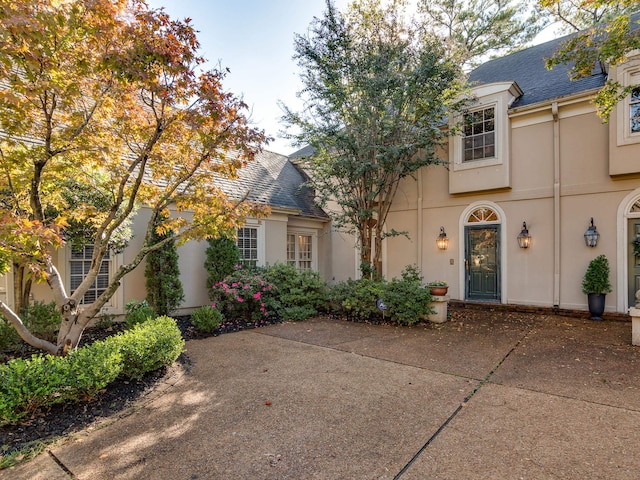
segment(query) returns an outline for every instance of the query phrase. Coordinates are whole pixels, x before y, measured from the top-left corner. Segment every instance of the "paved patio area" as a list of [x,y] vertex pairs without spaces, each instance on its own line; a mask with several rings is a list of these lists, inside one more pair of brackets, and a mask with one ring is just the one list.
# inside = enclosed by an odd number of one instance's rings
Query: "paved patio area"
[[640,465],[640,347],[632,347],[630,322],[597,322],[568,317],[488,312],[468,318],[461,314],[443,325],[422,325],[410,328],[368,325],[328,319],[278,325],[186,343],[192,369],[170,380],[155,396],[117,420],[75,436],[21,466],[0,472],[5,479],[274,479],[638,479]]

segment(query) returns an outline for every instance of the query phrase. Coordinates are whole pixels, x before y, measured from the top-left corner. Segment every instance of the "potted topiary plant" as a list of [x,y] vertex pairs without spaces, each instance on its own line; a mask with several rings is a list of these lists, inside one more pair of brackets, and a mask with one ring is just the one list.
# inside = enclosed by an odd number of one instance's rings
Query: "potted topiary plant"
[[588,305],[592,320],[602,320],[602,315],[604,311],[605,299],[606,294],[612,291],[611,285],[609,279],[609,272],[610,272],[608,260],[605,255],[599,255],[590,262],[587,270],[584,276],[582,284],[582,292],[588,296]]

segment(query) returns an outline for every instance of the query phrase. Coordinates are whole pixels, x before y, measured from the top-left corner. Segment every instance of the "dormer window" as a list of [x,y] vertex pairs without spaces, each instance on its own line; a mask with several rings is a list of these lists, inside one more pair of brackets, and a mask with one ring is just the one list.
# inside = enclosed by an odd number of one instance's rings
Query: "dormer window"
[[491,107],[465,114],[463,119],[464,145],[464,150],[463,161],[465,162],[490,158],[495,157],[495,107]]

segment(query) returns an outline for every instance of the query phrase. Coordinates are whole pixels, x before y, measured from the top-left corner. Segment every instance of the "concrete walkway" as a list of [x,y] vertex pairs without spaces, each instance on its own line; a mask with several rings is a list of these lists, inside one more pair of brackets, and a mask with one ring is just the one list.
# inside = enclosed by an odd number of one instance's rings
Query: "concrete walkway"
[[23,480],[216,479],[637,479],[640,475],[640,348],[631,346],[631,323],[599,322],[565,317],[487,313],[482,321],[457,320],[440,325],[423,325],[411,328],[367,325],[324,319],[268,327],[186,343],[193,367],[127,416],[93,430],[75,436],[19,467],[0,472],[0,478]]

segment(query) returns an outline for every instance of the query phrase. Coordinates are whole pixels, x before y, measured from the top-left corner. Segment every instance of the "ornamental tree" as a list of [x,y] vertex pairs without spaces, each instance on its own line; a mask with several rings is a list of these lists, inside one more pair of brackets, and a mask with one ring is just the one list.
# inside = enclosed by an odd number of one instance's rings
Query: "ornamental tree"
[[384,8],[378,0],[358,0],[343,14],[328,0],[324,17],[313,20],[307,34],[295,37],[295,57],[301,70],[303,89],[299,94],[305,105],[303,111],[295,112],[285,107],[284,122],[291,127],[290,136],[300,145],[311,145],[316,150],[304,163],[320,201],[326,207],[333,200],[339,207],[328,211],[338,228],[358,236],[362,275],[381,274],[382,241],[387,236],[399,233],[385,230],[385,223],[400,181],[424,166],[439,162],[435,151],[446,137],[446,115],[457,108],[454,100],[459,94],[459,66],[449,59],[440,40],[415,28],[404,16],[403,1],[390,1]]
[[[58,355],[77,347],[85,327],[116,291],[123,277],[140,264],[149,253],[167,244],[222,235],[240,226],[247,215],[264,215],[265,210],[240,198],[229,198],[215,184],[215,177],[235,178],[238,170],[250,160],[266,140],[263,132],[249,127],[246,104],[223,89],[224,72],[216,69],[203,72],[198,40],[189,20],[174,21],[161,10],[150,10],[143,0],[0,0],[0,219],[0,269],[13,268],[17,290],[15,310],[0,301],[0,310],[27,343]],[[114,273],[106,290],[92,304],[80,305],[84,295],[96,279],[102,259],[142,204],[151,210],[143,244],[131,262],[121,265]],[[55,344],[34,337],[20,319],[20,307],[26,282],[46,281],[64,317]],[[86,233],[93,247],[90,271],[73,293],[66,290],[51,254],[79,231]],[[150,241],[154,233],[174,232],[160,241]]]

